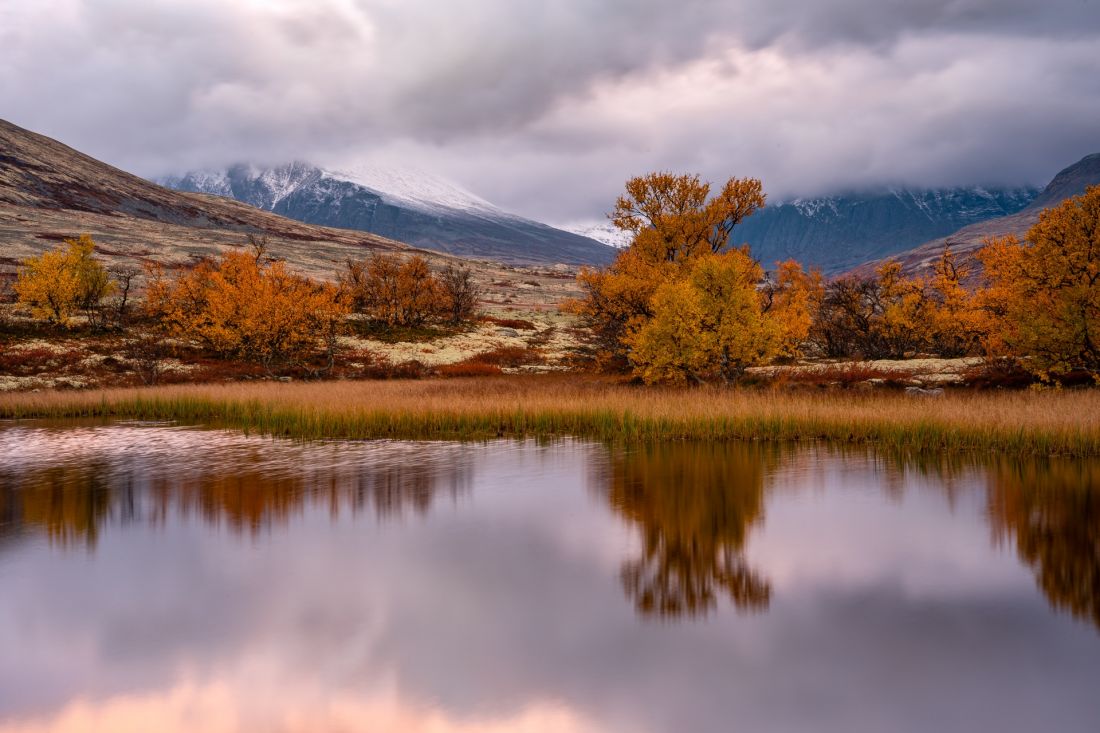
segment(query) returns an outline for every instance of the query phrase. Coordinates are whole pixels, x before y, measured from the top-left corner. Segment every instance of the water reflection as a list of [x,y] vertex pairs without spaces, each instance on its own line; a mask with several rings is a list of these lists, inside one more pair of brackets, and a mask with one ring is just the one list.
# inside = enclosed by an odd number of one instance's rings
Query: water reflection
[[[637,550],[620,564],[620,582],[639,615],[674,619],[706,616],[724,599],[740,612],[766,611],[773,593],[769,577],[746,560],[745,551],[754,527],[763,526],[766,494],[828,464],[847,482],[858,483],[871,471],[883,496],[897,501],[917,477],[936,487],[953,506],[960,492],[977,487],[984,476],[988,518],[995,544],[1013,546],[1052,606],[1100,627],[1100,462],[1053,459],[993,459],[982,465],[958,456],[874,456],[846,449],[793,450],[776,446],[679,443],[610,449],[605,460],[592,467],[590,489],[638,535]],[[0,466],[0,550],[20,537],[41,532],[56,546],[82,545],[94,549],[105,526],[141,523],[156,526],[190,516],[241,534],[257,535],[319,506],[336,519],[344,511],[388,521],[427,514],[440,495],[456,500],[473,483],[473,457],[456,444],[436,444],[428,452],[415,443],[290,443],[226,432],[215,433],[216,451],[210,452],[211,432],[189,428],[121,426],[18,427],[0,430],[0,455],[9,456]],[[132,444],[134,430],[141,430],[142,444]]]
[[[170,426],[49,426],[23,424],[0,432],[0,732],[181,730],[242,731],[727,731],[733,721],[748,730],[1093,731],[1099,715],[1100,637],[1097,633],[1097,463],[902,459],[857,450],[685,444],[616,448],[578,442],[459,444],[365,443],[302,444]],[[639,623],[654,616],[677,623]]]
[[640,614],[671,617],[703,615],[715,608],[720,594],[726,596],[737,608],[750,611],[767,609],[772,590],[766,579],[749,567],[741,553],[751,526],[763,520],[765,477],[778,462],[778,452],[751,447],[710,444],[661,444],[614,452],[605,486],[600,487],[613,509],[640,532],[641,546],[638,556],[624,562],[621,574],[623,586]]
[[1058,459],[1015,461],[1006,459],[997,462],[990,472],[988,490],[989,514],[995,537],[998,541],[1014,543],[1019,558],[1034,570],[1038,586],[1052,605],[1100,627],[1100,463],[1062,460]]
[[[468,488],[472,472],[469,459],[453,445],[443,445],[428,455],[409,443],[350,444],[346,443],[299,444],[231,433],[182,428],[114,426],[55,428],[18,427],[0,431],[0,455],[9,456],[0,466],[0,535],[41,531],[57,545],[83,544],[94,549],[105,524],[146,523],[160,526],[174,517],[201,517],[206,523],[253,535],[288,521],[312,505],[326,508],[335,519],[343,510],[355,514],[369,511],[382,520],[426,514],[440,493],[453,499]],[[145,439],[141,445],[132,444],[135,429]]]

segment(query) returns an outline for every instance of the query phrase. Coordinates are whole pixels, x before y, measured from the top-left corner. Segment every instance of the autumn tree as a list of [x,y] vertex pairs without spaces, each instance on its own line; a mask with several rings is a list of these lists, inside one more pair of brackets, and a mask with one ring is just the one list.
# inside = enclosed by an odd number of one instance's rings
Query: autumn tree
[[977,254],[985,269],[986,287],[982,295],[984,303],[993,319],[992,345],[1013,354],[1028,357],[1025,365],[1040,376],[1055,378],[1075,370],[1084,370],[1100,378],[1100,186],[1093,186],[1083,194],[1042,212],[1036,225],[1028,233],[1024,244],[1010,236],[991,240]]
[[[661,172],[631,179],[626,183],[626,193],[618,198],[611,218],[615,226],[636,236],[633,245],[646,250],[649,258],[674,262],[705,252],[715,254],[727,247],[733,228],[766,203],[761,181],[750,178],[731,178],[716,195],[710,197],[710,183],[701,182],[698,175],[677,175]],[[651,233],[639,241],[638,236],[644,231]]]
[[926,350],[929,345],[932,320],[932,305],[923,279],[904,276],[899,262],[888,261],[877,268],[872,276],[863,277],[850,275],[836,279],[825,286],[819,310],[810,330],[810,340],[821,355],[836,358],[858,357],[868,359],[901,358]]
[[146,295],[146,309],[172,336],[193,340],[222,355],[240,357],[260,363],[270,372],[281,365],[303,365],[322,353],[332,365],[338,336],[348,309],[336,287],[289,272],[281,261],[265,262],[253,252],[237,251],[227,253],[217,260],[209,259],[172,278],[161,269],[152,271]]
[[981,351],[988,329],[988,317],[982,306],[980,293],[966,284],[972,276],[972,264],[961,260],[946,246],[934,265],[932,276],[927,283],[928,311],[929,322],[928,331],[929,351],[944,357],[961,357]]
[[[585,295],[567,306],[580,316],[593,331],[600,363],[606,367],[624,369],[630,366],[630,351],[637,332],[654,317],[655,298],[662,287],[684,278],[696,260],[704,256],[714,256],[728,248],[731,229],[765,203],[760,180],[731,178],[714,197],[709,184],[700,181],[699,176],[655,173],[627,181],[625,194],[617,200],[611,219],[617,227],[632,234],[632,244],[606,269],[583,269],[577,279]],[[660,296],[666,320],[673,318],[672,289]]]
[[390,327],[415,327],[443,317],[450,311],[453,304],[439,278],[433,274],[426,260],[419,255],[404,259],[396,255],[376,253],[363,262],[350,261],[341,282],[355,310],[364,313],[372,320]]
[[783,331],[779,321],[764,312],[763,294],[758,285],[763,278],[763,271],[744,248],[721,253],[696,256],[685,278],[668,281],[657,289],[650,304],[652,317],[626,336],[625,341],[631,352],[629,358],[636,375],[648,383],[680,383],[719,380],[729,383],[739,377],[747,366],[758,364],[778,354],[782,346]]
[[927,350],[930,343],[932,320],[932,307],[922,278],[908,277],[903,273],[901,264],[895,261],[887,261],[876,270],[878,290],[878,304],[881,311],[877,320],[878,338],[885,348],[885,357],[902,358]]
[[438,276],[444,298],[448,320],[453,324],[462,323],[473,318],[481,292],[469,268],[448,264]]
[[778,322],[780,338],[778,356],[792,358],[799,357],[809,337],[812,325],[824,297],[824,282],[820,271],[806,271],[794,259],[778,263],[775,272],[769,276],[762,291],[764,312]]
[[84,234],[78,238],[64,240],[65,247],[49,251],[24,261],[14,288],[20,301],[31,306],[36,315],[58,325],[67,325],[72,317],[81,312],[90,317],[94,316],[103,299],[113,292],[114,285],[106,269],[93,255],[95,244],[90,235]]

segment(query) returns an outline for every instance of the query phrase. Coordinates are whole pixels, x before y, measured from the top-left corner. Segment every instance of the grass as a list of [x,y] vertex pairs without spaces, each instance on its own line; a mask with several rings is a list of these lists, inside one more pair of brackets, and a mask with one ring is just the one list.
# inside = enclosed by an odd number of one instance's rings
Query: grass
[[1034,455],[1100,456],[1100,391],[951,392],[938,400],[888,392],[854,393],[810,393],[710,388],[688,389],[644,388],[591,377],[526,375],[444,380],[270,384],[187,385],[95,391],[0,394],[0,418],[50,418],[95,417],[179,420],[304,439],[336,438],[471,439],[512,436],[569,436],[622,441],[693,440],[829,441],[915,451],[945,450],[986,451]]

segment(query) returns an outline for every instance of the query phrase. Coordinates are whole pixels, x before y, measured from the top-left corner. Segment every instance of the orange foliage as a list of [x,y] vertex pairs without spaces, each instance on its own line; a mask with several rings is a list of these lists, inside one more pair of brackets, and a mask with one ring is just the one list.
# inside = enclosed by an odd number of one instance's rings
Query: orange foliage
[[763,277],[762,270],[745,249],[718,254],[697,255],[684,277],[665,283],[658,288],[651,302],[652,317],[626,336],[625,342],[631,350],[630,361],[636,375],[648,383],[679,383],[719,379],[727,382],[739,377],[746,367],[760,363],[776,355],[781,347],[783,334],[781,321],[765,313],[762,291],[757,287]]
[[774,277],[764,290],[765,311],[777,321],[780,334],[780,341],[777,355],[788,358],[798,357],[809,336],[811,327],[824,295],[824,283],[821,273],[815,270],[807,273],[794,259],[778,263]]
[[[616,226],[634,234],[633,242],[608,269],[584,269],[577,278],[585,297],[566,305],[568,309],[581,315],[594,332],[599,360],[604,367],[631,368],[648,381],[699,379],[709,370],[703,364],[714,354],[725,354],[730,360],[716,370],[726,376],[741,369],[743,348],[719,345],[718,333],[729,334],[733,327],[724,320],[755,298],[755,292],[735,307],[719,303],[707,286],[742,292],[747,275],[760,279],[759,267],[745,253],[718,255],[728,246],[731,228],[765,203],[760,182],[754,179],[730,179],[718,194],[710,198],[710,187],[696,176],[655,173],[627,181],[625,195],[620,197],[611,216]],[[719,258],[702,268],[692,284],[688,275],[709,258]],[[689,333],[679,333],[678,328],[690,323]],[[763,304],[756,302],[748,309],[758,311]],[[669,347],[676,353],[661,353]]]
[[281,364],[301,364],[324,350],[331,364],[338,334],[349,309],[336,287],[289,272],[283,262],[261,263],[259,250],[254,256],[245,252],[229,252],[217,260],[205,260],[190,270],[171,278],[160,269],[153,269],[146,296],[146,308],[168,333],[176,337],[196,341],[222,355],[243,357],[261,363],[268,371]]
[[1100,186],[1093,186],[1084,194],[1042,212],[1038,223],[1028,232],[1026,245],[1009,236],[989,241],[978,256],[984,266],[987,285],[981,297],[993,321],[992,347],[1008,353],[1029,357],[1026,366],[1043,378],[1055,378],[1076,370],[1084,370],[1100,378]]

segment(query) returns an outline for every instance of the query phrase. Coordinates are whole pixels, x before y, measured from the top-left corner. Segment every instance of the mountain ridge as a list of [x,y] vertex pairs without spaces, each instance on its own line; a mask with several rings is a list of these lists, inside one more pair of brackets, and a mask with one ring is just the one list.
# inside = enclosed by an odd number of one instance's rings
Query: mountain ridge
[[371,234],[305,224],[222,197],[170,190],[93,158],[51,138],[0,119],[0,264],[13,268],[24,259],[56,246],[61,240],[84,233],[92,234],[99,246],[98,252],[112,262],[138,265],[149,262],[184,263],[231,248],[242,246],[248,234],[269,237],[272,253],[304,272],[330,277],[348,257],[362,257],[365,251],[414,251],[403,243]]
[[988,238],[1012,235],[1022,240],[1031,227],[1038,222],[1041,211],[1083,193],[1089,186],[1100,185],[1100,153],[1088,155],[1058,172],[1052,179],[1026,207],[1016,213],[975,223],[959,229],[945,236],[929,240],[913,248],[896,253],[887,257],[863,263],[851,269],[854,274],[867,275],[886,259],[898,260],[907,274],[925,273],[931,267],[945,247],[949,247],[960,259],[969,260]]
[[1026,208],[1040,192],[1035,187],[970,187],[913,189],[891,187],[810,198],[795,198],[765,207],[740,223],[731,234],[731,243],[750,245],[755,257],[767,266],[791,258],[831,274],[839,273],[867,261],[884,257],[954,231],[963,226],[1017,212]]
[[614,250],[601,242],[512,214],[450,182],[410,169],[365,168],[346,170],[323,168],[301,160],[276,166],[257,166],[241,162],[218,171],[194,171],[158,179],[161,184],[177,190],[225,196],[299,221],[373,233],[421,247],[458,255],[491,259],[514,264],[606,264],[614,258]]

